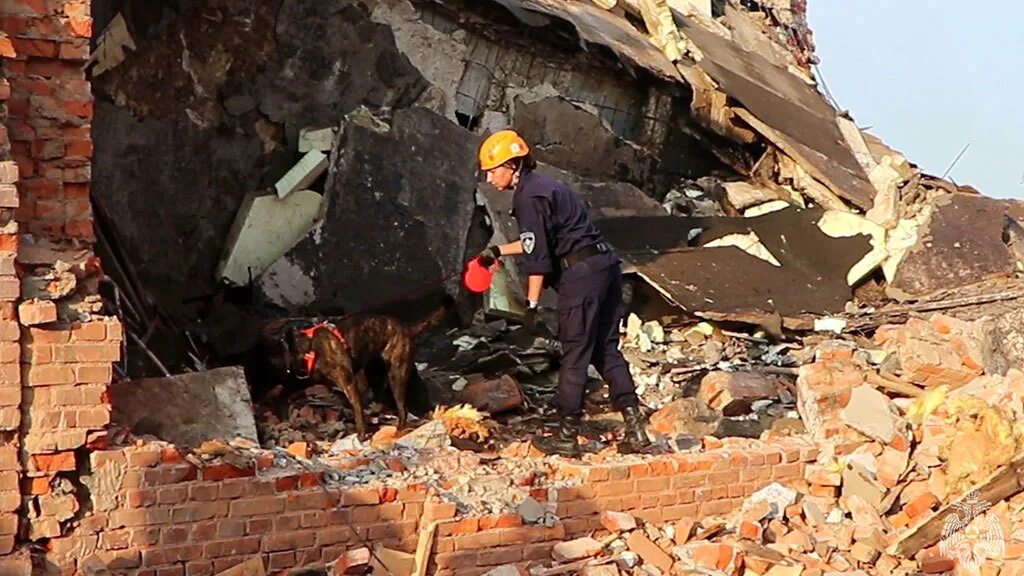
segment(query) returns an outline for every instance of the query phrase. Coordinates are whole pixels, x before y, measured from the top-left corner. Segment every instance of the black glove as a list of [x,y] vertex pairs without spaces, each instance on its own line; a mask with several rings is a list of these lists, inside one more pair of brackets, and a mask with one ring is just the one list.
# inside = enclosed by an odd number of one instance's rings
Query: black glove
[[497,258],[501,256],[499,246],[491,246],[482,251],[478,256],[481,265],[488,268],[494,264]]
[[523,325],[527,332],[532,335],[538,335],[537,322],[537,308],[528,308],[525,312],[523,319]]

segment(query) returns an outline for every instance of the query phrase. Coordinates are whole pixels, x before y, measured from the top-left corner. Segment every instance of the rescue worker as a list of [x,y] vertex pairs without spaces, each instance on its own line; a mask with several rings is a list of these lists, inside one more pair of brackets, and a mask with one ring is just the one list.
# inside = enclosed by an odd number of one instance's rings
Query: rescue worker
[[580,455],[579,435],[589,365],[593,365],[609,385],[613,404],[623,414],[625,425],[624,439],[619,445],[619,452],[635,453],[650,445],[635,386],[627,365],[618,347],[622,280],[620,260],[605,242],[602,235],[592,223],[584,206],[571,189],[564,183],[534,171],[537,165],[525,141],[514,130],[502,130],[488,137],[479,150],[479,168],[486,173],[488,182],[499,190],[514,190],[512,214],[518,223],[520,234],[518,241],[488,248],[480,254],[482,263],[487,266],[501,256],[523,256],[518,267],[527,277],[526,295],[528,303],[523,325],[535,333],[537,307],[546,281],[558,291],[558,330],[562,353],[556,404],[561,423],[553,436],[534,436],[531,444],[546,454],[558,454],[575,457]]

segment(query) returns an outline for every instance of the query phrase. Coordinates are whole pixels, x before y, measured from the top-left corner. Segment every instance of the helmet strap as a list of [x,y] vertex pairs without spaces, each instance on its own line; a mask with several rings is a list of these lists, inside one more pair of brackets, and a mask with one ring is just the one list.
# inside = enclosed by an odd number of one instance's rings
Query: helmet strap
[[515,160],[513,177],[512,178],[512,188],[514,189],[518,187],[520,179],[522,172],[523,161],[521,158]]

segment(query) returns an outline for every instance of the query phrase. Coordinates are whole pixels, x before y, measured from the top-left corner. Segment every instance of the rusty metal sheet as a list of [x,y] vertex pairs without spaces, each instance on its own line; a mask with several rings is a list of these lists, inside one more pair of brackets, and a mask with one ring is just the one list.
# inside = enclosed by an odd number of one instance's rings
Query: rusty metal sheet
[[[801,160],[811,165],[812,171],[822,173],[835,193],[862,208],[871,208],[874,196],[874,190],[854,155],[847,147],[836,122],[837,111],[816,91],[793,74],[777,66],[762,55],[745,51],[738,44],[711,32],[677,14],[676,20],[682,34],[694,42],[705,56],[697,65],[717,82],[723,91],[739,102],[752,114],[786,140],[786,145],[776,144],[783,148],[797,149]],[[777,139],[765,134],[771,141]]]
[[529,13],[539,13],[558,18],[572,24],[583,42],[603,46],[611,50],[627,63],[644,69],[666,80],[680,81],[681,77],[670,60],[644,35],[634,28],[625,20],[588,2],[569,0],[491,0],[504,6],[526,25],[537,26],[541,23]]
[[921,234],[920,239],[900,264],[891,287],[910,296],[923,296],[937,291],[965,286],[996,277],[1012,275],[1016,269],[1016,259],[1003,237],[1008,204],[998,199],[966,194],[955,194],[950,197],[937,200],[935,211],[926,231]]
[[[860,237],[837,239],[824,235],[816,225],[823,211],[787,209],[755,218],[683,218],[670,216],[605,219],[597,224],[626,261],[676,305],[691,313],[708,312],[749,314],[753,311],[777,312],[784,315],[840,313],[853,294],[845,281],[846,271],[870,250],[868,239]],[[783,266],[777,267],[734,247],[705,248],[701,245],[730,234],[743,234],[754,231],[763,244]],[[688,245],[690,230],[702,230],[693,247]]]

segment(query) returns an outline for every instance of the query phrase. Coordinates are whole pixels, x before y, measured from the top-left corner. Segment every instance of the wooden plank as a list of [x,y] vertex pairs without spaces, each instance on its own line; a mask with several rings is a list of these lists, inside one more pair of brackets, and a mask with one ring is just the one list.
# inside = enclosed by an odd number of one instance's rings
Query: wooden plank
[[947,517],[956,514],[962,503],[971,499],[993,505],[1024,490],[1024,454],[1019,454],[1011,463],[995,472],[973,489],[932,514],[925,520],[900,536],[887,550],[890,555],[901,557],[912,557],[919,551],[940,541]]
[[431,521],[429,525],[419,530],[417,546],[414,558],[414,567],[413,576],[426,576],[429,562],[433,549],[438,521]]
[[916,398],[925,394],[924,390],[910,383],[888,378],[881,375],[869,372],[866,377],[867,383],[902,395]]

